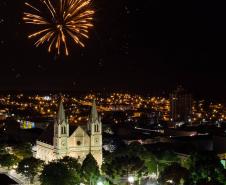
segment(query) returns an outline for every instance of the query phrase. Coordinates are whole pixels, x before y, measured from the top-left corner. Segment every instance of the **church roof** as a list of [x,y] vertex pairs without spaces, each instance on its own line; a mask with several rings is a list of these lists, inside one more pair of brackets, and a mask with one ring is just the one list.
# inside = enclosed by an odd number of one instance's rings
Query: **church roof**
[[78,127],[78,125],[69,125],[69,138],[71,136]]

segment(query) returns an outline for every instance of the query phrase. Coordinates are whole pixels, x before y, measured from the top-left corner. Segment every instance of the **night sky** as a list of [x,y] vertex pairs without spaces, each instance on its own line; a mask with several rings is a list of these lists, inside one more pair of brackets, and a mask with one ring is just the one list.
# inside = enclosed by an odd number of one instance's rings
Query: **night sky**
[[[45,47],[35,48],[32,40],[26,39],[30,29],[20,20],[25,9],[23,0],[0,0],[0,7],[0,60],[1,64],[0,73],[0,90],[14,89],[35,90],[85,90],[125,90],[137,92],[147,92],[160,95],[163,91],[170,91],[180,84],[199,98],[219,99],[224,100],[226,93],[226,76],[224,64],[226,60],[226,7],[218,1],[195,1],[129,0],[93,0],[93,5],[96,11],[94,22],[95,26],[90,33],[90,39],[86,41],[86,48],[80,48],[74,45],[70,46],[71,54],[68,58],[63,56],[58,57],[48,53]],[[28,0],[29,3],[36,0]]]

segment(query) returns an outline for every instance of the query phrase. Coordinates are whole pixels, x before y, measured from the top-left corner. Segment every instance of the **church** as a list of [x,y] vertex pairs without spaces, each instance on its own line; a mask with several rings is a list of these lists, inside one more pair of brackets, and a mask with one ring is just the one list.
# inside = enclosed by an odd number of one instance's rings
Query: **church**
[[87,154],[91,153],[96,160],[99,166],[101,166],[103,161],[102,152],[102,125],[101,120],[98,114],[95,101],[94,101],[91,109],[91,113],[88,120],[87,125],[79,125],[75,126],[69,124],[68,120],[65,115],[65,112],[62,100],[59,106],[59,108],[54,124],[49,124],[49,125],[37,141],[33,151],[33,156],[42,160],[47,163],[53,160],[61,158],[65,156],[68,156],[76,158],[81,162],[84,160]]

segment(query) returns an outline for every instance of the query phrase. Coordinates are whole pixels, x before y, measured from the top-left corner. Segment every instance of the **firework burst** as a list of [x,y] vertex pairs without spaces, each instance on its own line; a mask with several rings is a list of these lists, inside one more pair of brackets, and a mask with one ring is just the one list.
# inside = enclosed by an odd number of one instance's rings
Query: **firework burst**
[[43,44],[46,44],[49,52],[56,51],[58,55],[63,51],[67,55],[69,55],[68,46],[68,42],[71,40],[76,44],[84,47],[83,38],[89,38],[88,33],[90,28],[93,27],[92,20],[93,20],[94,10],[90,9],[91,0],[39,0],[41,4],[39,8],[34,6],[29,3],[25,3],[26,6],[30,8],[30,11],[24,13],[23,19],[25,23],[35,25],[37,26],[37,30],[33,33],[27,37],[36,39],[35,46],[37,47]]

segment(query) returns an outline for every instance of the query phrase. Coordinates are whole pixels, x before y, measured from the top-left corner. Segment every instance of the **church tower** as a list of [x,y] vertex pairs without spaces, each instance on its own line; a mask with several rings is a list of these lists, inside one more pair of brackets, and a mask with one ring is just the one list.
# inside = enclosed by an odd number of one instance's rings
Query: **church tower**
[[56,156],[56,158],[60,158],[66,156],[68,153],[68,146],[69,128],[69,124],[67,118],[66,120],[65,112],[63,104],[63,102],[61,99],[59,106],[58,114],[57,115],[54,124],[54,136],[53,140],[54,148],[54,152]]
[[102,154],[102,126],[101,119],[98,115],[97,109],[96,107],[96,103],[94,99],[91,110],[91,112],[87,127],[90,134],[90,151],[92,155],[93,155],[97,162],[100,167],[102,164],[103,159]]

